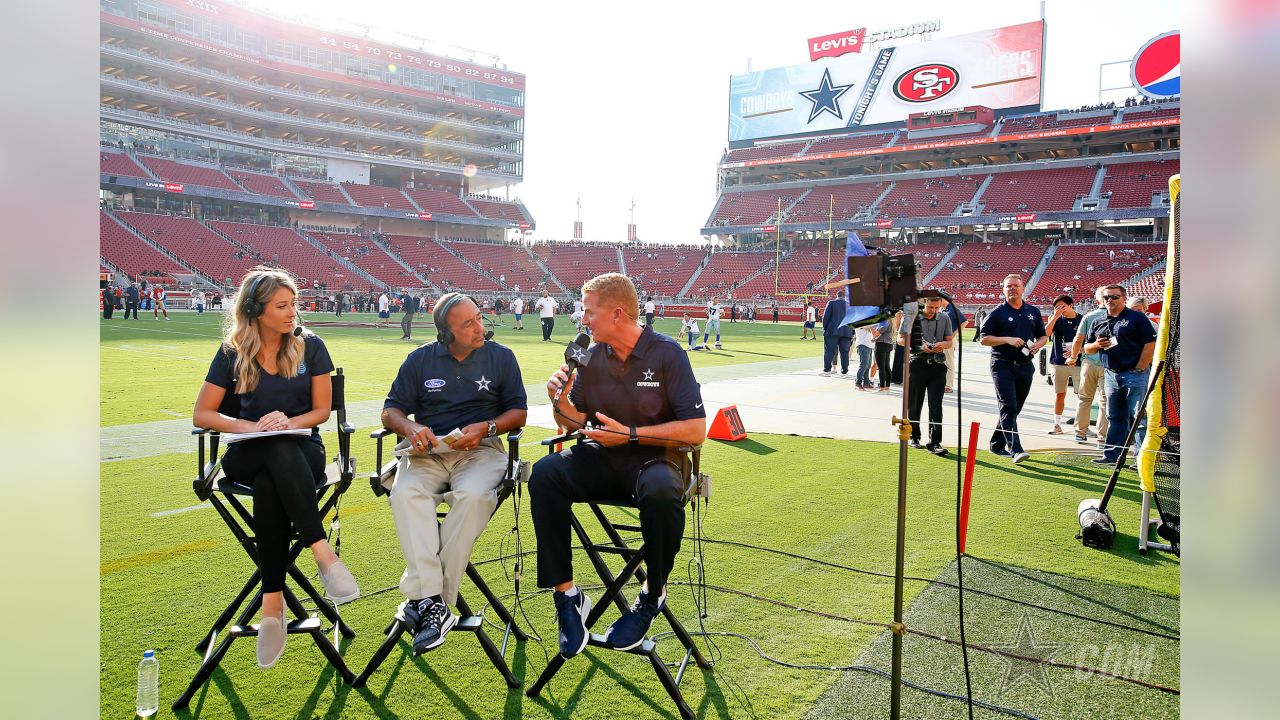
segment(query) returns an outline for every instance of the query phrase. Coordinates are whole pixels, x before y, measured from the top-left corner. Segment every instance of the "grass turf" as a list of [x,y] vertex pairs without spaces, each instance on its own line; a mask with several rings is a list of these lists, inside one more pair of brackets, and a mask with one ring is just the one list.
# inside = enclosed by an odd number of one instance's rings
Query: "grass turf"
[[[136,662],[145,648],[156,648],[162,664],[162,717],[200,662],[192,647],[252,571],[248,558],[209,508],[153,518],[154,512],[191,506],[192,454],[171,454],[103,463],[101,481],[101,715],[121,717],[131,712]],[[294,635],[280,664],[266,673],[255,668],[251,639],[238,640],[189,713],[199,717],[672,717],[675,709],[643,659],[592,649],[569,662],[536,700],[507,689],[472,639],[460,633],[434,652],[414,660],[397,648],[364,690],[340,685],[307,637]],[[897,452],[895,445],[755,434],[743,443],[707,443],[703,467],[716,478],[705,529],[710,539],[755,544],[884,573],[892,571]],[[979,454],[968,550],[990,568],[987,577],[966,560],[966,579],[998,592],[1114,618],[1118,611],[1044,592],[1021,575],[1061,578],[1116,606],[1177,629],[1178,561],[1162,554],[1140,556],[1123,532],[1111,552],[1084,550],[1074,538],[1078,500],[1101,494],[1104,472],[1065,456],[1037,455],[1019,467]],[[102,346],[104,426],[186,416],[217,339],[216,318],[175,315],[174,322],[104,323]],[[886,681],[825,671],[787,669],[762,660],[742,640],[718,638],[720,659],[713,674],[690,669],[681,688],[701,717],[884,717]],[[707,582],[847,617],[886,622],[892,615],[892,581],[757,550],[713,543],[706,546]],[[798,664],[841,665],[885,657],[881,630],[786,609],[713,589],[705,627],[751,635],[768,654]],[[358,479],[342,505],[343,553],[367,596],[343,608],[343,617],[360,634],[341,648],[357,674],[381,640],[380,632],[401,599],[395,587],[403,566],[389,509]],[[908,503],[907,574],[929,578],[953,572],[955,461],[913,452]],[[1044,703],[1023,685],[998,701],[1042,717],[1069,717],[1074,697],[1126,716],[1169,716],[1177,713],[1177,697],[1052,669],[1054,702]],[[349,376],[349,400],[380,398],[409,345],[393,329],[317,328]],[[817,343],[798,342],[795,325],[725,323],[725,353],[693,355],[694,367],[817,355]],[[518,644],[506,655],[516,675],[531,683],[556,647],[550,598],[538,594],[524,604],[534,629],[550,642]],[[955,593],[920,581],[906,583],[912,625],[953,635]],[[953,691],[960,678],[950,646],[912,639],[905,675]],[[500,340],[515,347],[528,383],[542,379],[558,361],[562,343],[543,343],[533,322],[523,335],[500,327]],[[1001,642],[1019,607],[967,597],[970,641]],[[496,557],[512,521],[511,504],[502,507],[474,551],[476,562]],[[1069,618],[1036,615],[1036,621],[1082,646],[1099,641],[1098,627]],[[974,661],[976,695],[992,699],[1004,664],[987,656]],[[955,704],[906,693],[914,717],[958,717]],[[1136,518],[1139,496],[1129,474],[1116,493],[1111,509],[1116,518]],[[668,602],[690,630],[698,629],[690,589],[676,584]],[[373,468],[373,444],[362,427],[353,446],[362,474]],[[512,592],[498,561],[479,566],[497,593]],[[529,428],[523,454],[536,460],[545,430]],[[684,579],[692,548],[685,544],[672,579]],[[526,508],[521,521],[527,551],[535,544]],[[679,660],[678,642],[659,641],[665,658]],[[851,696],[840,690],[851,681],[861,681]],[[580,580],[593,581],[580,557]],[[313,574],[315,565],[304,557],[299,566]],[[1160,663],[1153,672],[1164,678],[1171,670]]]

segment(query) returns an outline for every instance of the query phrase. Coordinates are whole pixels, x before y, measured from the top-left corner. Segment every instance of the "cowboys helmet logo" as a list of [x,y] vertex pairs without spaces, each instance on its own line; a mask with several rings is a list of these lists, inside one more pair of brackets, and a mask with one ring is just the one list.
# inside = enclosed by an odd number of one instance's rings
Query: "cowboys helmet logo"
[[959,72],[954,68],[946,64],[932,63],[915,67],[901,74],[893,85],[894,94],[900,99],[912,103],[923,103],[938,99],[951,93],[959,85]]

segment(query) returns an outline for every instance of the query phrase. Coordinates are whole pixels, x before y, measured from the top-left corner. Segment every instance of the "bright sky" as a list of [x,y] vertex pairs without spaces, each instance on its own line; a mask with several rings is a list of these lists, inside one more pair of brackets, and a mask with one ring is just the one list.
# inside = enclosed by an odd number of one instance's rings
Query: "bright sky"
[[[587,240],[624,240],[632,198],[640,240],[652,242],[701,242],[698,233],[716,200],[716,165],[727,143],[728,76],[748,70],[807,62],[806,39],[865,26],[872,32],[935,19],[942,21],[936,39],[1039,19],[1040,0],[989,0],[961,3],[945,0],[918,0],[912,3],[850,3],[839,13],[831,0],[647,3],[489,1],[413,4],[398,0],[265,0],[286,12],[350,20],[497,55],[509,69],[527,74],[524,182],[510,191],[527,205],[537,221],[536,239],[571,239],[578,195]],[[1044,109],[1066,109],[1098,101],[1100,63],[1129,59],[1148,38],[1178,28],[1181,0],[1048,0]]]

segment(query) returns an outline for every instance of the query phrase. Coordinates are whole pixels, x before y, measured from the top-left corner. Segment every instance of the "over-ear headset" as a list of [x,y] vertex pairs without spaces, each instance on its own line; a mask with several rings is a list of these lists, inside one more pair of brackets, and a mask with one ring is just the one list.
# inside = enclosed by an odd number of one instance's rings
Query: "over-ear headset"
[[464,294],[456,292],[444,294],[437,303],[433,311],[433,321],[437,330],[437,340],[442,344],[447,346],[452,344],[456,339],[447,322],[448,313],[455,305],[468,298]]
[[245,313],[249,318],[255,319],[261,316],[265,309],[265,305],[255,297],[260,284],[269,276],[265,273],[261,273],[252,281],[246,291],[247,297],[244,304]]

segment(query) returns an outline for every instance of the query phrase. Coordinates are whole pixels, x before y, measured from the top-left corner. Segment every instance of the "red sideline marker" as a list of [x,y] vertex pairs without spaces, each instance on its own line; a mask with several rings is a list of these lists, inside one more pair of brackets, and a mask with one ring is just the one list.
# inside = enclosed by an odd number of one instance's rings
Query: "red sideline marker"
[[708,439],[735,441],[747,438],[747,434],[735,404],[723,408],[716,414],[707,434]]
[[978,422],[972,422],[966,459],[966,466],[961,499],[959,523],[959,552],[963,555],[966,551],[967,531],[973,473],[975,465],[979,427]]

